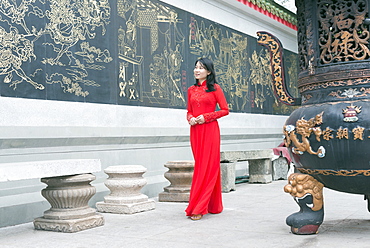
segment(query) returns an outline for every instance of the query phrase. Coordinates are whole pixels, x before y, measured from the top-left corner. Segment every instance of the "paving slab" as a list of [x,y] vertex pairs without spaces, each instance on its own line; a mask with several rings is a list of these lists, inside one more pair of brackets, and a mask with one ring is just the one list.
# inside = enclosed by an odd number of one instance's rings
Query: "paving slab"
[[276,247],[292,248],[303,247],[370,247],[370,214],[367,210],[367,204],[361,195],[343,193],[324,188],[324,201],[325,217],[317,235],[295,235],[290,233],[290,229],[285,223],[285,218],[300,209],[289,194],[284,193],[285,179],[267,184],[251,184],[245,183],[236,185],[236,190],[228,193],[223,193],[224,210],[220,215],[209,214],[199,221],[192,221],[184,215],[187,203],[158,202],[158,198],[153,198],[156,202],[156,209],[136,214],[113,214],[103,213],[106,225],[75,233],[64,233],[34,230],[32,223],[0,228],[0,248],[34,248],[44,247],[89,248],[101,247],[118,248],[168,248],[195,248]]

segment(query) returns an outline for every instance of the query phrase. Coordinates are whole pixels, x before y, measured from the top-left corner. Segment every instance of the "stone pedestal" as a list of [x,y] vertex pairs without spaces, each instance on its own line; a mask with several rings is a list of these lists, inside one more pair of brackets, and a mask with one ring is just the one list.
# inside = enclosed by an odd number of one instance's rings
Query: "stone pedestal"
[[274,181],[279,180],[286,180],[287,178],[288,173],[289,169],[289,166],[286,158],[282,157],[280,157],[272,161],[273,175],[273,179]]
[[193,173],[194,167],[194,161],[171,161],[163,165],[169,169],[165,174],[164,173],[165,178],[169,180],[171,184],[163,189],[165,191],[159,194],[159,202],[189,202],[190,191]]
[[271,159],[255,159],[253,160],[249,160],[249,183],[271,183],[272,181],[272,163]]
[[96,192],[96,188],[89,184],[95,179],[95,176],[91,174],[80,174],[78,175],[43,178],[41,180],[42,182],[48,184],[47,188],[42,190],[42,194],[50,204],[51,208],[44,212],[44,216],[40,218],[37,218],[33,221],[35,229],[42,230],[54,231],[71,233],[103,225],[104,223],[104,219],[102,215],[96,213],[96,210],[88,206],[88,202]]
[[225,193],[236,190],[236,186],[235,182],[236,176],[235,169],[236,171],[236,162],[221,162],[221,172],[222,188],[222,192]]
[[110,177],[106,180],[105,184],[110,190],[110,194],[104,197],[104,202],[100,202],[96,203],[97,210],[101,212],[121,214],[132,214],[155,209],[155,204],[154,200],[151,200],[145,195],[140,192],[143,187],[148,183],[142,176],[146,171],[146,168],[140,165],[121,165],[117,166],[110,166],[103,171]]

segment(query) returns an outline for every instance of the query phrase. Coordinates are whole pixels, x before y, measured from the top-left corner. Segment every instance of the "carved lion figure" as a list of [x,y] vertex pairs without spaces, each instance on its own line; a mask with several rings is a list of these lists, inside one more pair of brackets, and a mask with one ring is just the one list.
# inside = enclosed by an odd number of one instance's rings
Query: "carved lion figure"
[[288,180],[289,184],[287,184],[284,188],[285,192],[290,194],[294,197],[296,197],[300,198],[306,195],[307,194],[311,194],[313,198],[313,207],[311,208],[314,212],[320,210],[323,206],[323,195],[322,190],[324,186],[323,184],[319,182],[311,176],[306,174],[294,173],[289,176]]

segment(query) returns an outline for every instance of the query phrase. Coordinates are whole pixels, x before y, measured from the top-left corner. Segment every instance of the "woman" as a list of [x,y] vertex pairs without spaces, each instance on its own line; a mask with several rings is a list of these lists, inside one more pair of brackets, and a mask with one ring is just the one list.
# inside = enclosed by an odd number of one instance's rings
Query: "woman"
[[[188,93],[187,120],[191,126],[190,131],[190,141],[195,163],[189,202],[186,213],[193,220],[200,220],[202,216],[208,213],[216,214],[222,212],[223,209],[221,191],[220,162],[220,132],[217,119],[221,117],[229,114],[228,104],[221,88],[216,82],[213,62],[206,58],[201,58],[196,61],[194,71],[194,75],[196,80],[195,84],[188,89]],[[215,111],[218,103],[220,111]]]

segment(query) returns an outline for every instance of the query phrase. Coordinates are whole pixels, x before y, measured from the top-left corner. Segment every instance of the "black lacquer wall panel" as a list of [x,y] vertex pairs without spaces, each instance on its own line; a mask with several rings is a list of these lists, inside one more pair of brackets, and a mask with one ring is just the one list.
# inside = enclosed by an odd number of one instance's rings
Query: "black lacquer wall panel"
[[[256,38],[158,1],[140,0],[123,1],[91,0],[87,1],[77,0],[24,0],[14,1],[4,0],[0,5],[0,64],[0,96],[40,99],[171,108],[186,108],[186,89],[194,83],[193,72],[194,61],[199,57],[205,56],[213,60],[215,64],[219,83],[223,87],[232,111],[239,112],[273,114],[289,114],[293,108],[278,103],[273,95],[269,56],[265,48],[257,45]],[[297,69],[297,55],[284,49],[285,72],[289,91],[296,95]]]

